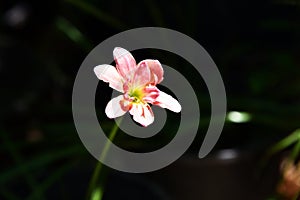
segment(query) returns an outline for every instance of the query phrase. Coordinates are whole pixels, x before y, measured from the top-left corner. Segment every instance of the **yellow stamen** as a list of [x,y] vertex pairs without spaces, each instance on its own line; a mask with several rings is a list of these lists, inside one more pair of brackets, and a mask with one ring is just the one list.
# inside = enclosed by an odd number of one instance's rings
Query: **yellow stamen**
[[142,88],[138,87],[136,88],[134,88],[130,89],[129,94],[129,96],[134,98],[133,103],[139,103],[143,102],[142,100],[144,96],[144,93]]

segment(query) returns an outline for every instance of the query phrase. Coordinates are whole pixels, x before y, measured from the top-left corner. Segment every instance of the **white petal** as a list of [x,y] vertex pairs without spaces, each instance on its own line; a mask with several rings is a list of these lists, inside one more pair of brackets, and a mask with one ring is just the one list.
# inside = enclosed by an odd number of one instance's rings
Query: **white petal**
[[130,112],[131,115],[133,115],[133,119],[137,122],[141,124],[141,125],[146,127],[147,126],[153,123],[154,119],[154,116],[151,108],[148,104],[144,104],[140,103],[141,104],[133,104],[132,107],[129,112]]
[[172,111],[177,113],[181,111],[181,106],[178,101],[171,96],[161,91],[160,90],[159,95],[156,99],[156,101],[152,104],[157,105],[163,108],[166,108]]
[[102,64],[104,65],[99,65],[94,68],[94,71],[97,77],[101,80],[105,82],[108,82],[110,87],[120,92],[123,92],[123,79],[121,75],[117,72],[116,68],[110,65]]
[[114,118],[124,115],[126,112],[127,111],[122,109],[120,101],[123,100],[123,95],[119,95],[119,96],[114,98],[110,100],[105,109],[105,112],[108,118]]

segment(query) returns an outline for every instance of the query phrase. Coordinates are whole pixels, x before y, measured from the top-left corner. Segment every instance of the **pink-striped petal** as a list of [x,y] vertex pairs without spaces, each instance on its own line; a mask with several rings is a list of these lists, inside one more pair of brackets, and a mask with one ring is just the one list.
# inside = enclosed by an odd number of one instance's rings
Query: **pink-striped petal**
[[161,63],[157,60],[147,59],[142,61],[137,65],[139,66],[144,64],[148,66],[151,72],[151,83],[155,85],[160,83],[163,79],[164,72]]
[[145,102],[153,104],[153,102],[155,102],[157,97],[158,97],[160,92],[157,87],[152,85],[150,85],[146,86],[143,90],[144,95],[143,100],[143,101],[147,101]]
[[141,104],[143,103],[136,104],[134,103],[129,111],[132,116],[133,114],[133,119],[140,124],[145,127],[153,123],[154,119],[154,116],[151,107],[147,104]]
[[105,82],[108,82],[110,87],[120,92],[123,92],[123,79],[117,71],[116,68],[110,65],[102,64],[104,65],[99,65],[94,68],[94,71],[97,77],[101,80]]
[[166,108],[172,111],[177,113],[181,111],[181,106],[178,101],[171,96],[161,91],[160,91],[158,96],[153,104],[156,105],[157,105],[163,108]]
[[143,86],[149,83],[151,78],[150,70],[148,66],[144,64],[140,65],[139,65],[134,74],[133,80],[132,81],[132,85],[135,87]]
[[127,79],[129,79],[134,72],[136,68],[137,68],[135,59],[134,58],[130,52],[120,47],[116,47],[113,52],[114,57],[116,64],[117,69],[121,75],[122,76]]
[[121,105],[121,103],[123,99],[123,95],[120,95],[110,100],[105,109],[105,112],[108,118],[114,118],[119,117],[125,114],[127,110],[124,110]]

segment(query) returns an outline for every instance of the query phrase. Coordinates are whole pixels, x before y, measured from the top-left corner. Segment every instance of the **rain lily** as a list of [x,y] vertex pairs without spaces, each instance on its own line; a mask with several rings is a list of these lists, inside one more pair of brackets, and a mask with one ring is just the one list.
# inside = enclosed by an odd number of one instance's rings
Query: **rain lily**
[[159,90],[156,86],[158,84],[163,80],[164,71],[159,61],[157,60],[146,59],[137,64],[131,53],[124,49],[117,46],[113,51],[113,55],[116,63],[116,67],[107,64],[99,65],[94,68],[94,72],[99,79],[105,82],[108,82],[110,87],[124,94],[122,94],[110,100],[106,107],[105,112],[109,118],[115,118],[124,115],[128,110],[135,121],[144,126],[150,125],[154,120],[154,116],[151,108],[149,104],[156,105],[170,110],[174,112],[181,112],[181,107],[177,100],[171,96]]

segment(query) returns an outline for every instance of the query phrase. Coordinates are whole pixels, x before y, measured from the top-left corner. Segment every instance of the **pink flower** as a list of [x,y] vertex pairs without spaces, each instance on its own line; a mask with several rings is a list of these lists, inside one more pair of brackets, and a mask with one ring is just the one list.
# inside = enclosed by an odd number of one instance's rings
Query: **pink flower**
[[99,79],[105,82],[108,82],[110,87],[118,91],[123,93],[123,95],[118,96],[110,100],[106,107],[105,112],[109,118],[115,118],[123,115],[128,111],[132,115],[134,120],[144,126],[150,125],[154,120],[154,116],[151,108],[149,104],[157,105],[163,108],[166,108],[174,112],[181,112],[181,106],[175,98],[159,90],[156,86],[158,84],[163,80],[164,71],[159,61],[150,59],[144,60],[137,64],[131,53],[124,49],[119,47],[116,47],[113,52],[114,58],[116,63],[116,67],[109,65],[99,65],[94,68],[94,72]]

